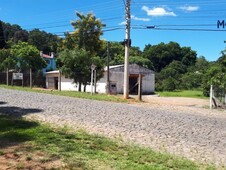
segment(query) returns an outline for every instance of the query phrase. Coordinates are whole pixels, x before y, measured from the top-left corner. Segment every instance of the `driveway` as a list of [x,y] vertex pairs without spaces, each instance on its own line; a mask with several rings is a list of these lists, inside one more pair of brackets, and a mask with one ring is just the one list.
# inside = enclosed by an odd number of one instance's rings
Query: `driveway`
[[50,123],[57,126],[62,126],[66,125],[73,128],[83,128],[92,133],[98,134],[113,138],[118,137],[127,142],[133,143],[152,148],[159,151],[165,151],[172,154],[181,155],[192,160],[197,160],[203,162],[214,163],[217,165],[226,165],[226,112],[222,111],[213,111],[202,108],[187,107],[167,105],[160,105],[147,103],[141,104],[128,104],[105,102],[81,99],[28,92],[4,89],[0,88],[0,113],[15,115]]

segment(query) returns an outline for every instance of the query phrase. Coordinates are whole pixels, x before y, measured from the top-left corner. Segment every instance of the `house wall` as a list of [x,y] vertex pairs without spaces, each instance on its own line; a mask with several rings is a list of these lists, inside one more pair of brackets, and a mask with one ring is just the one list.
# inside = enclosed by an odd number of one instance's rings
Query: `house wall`
[[55,89],[55,82],[54,77],[46,77],[46,87],[49,89]]
[[43,74],[45,74],[47,70],[53,69],[51,70],[56,70],[56,62],[55,58],[44,58],[44,59],[47,63],[47,64],[46,68],[43,68]]
[[[154,93],[155,89],[155,74],[150,73],[145,75],[142,78],[142,92],[146,94]],[[110,82],[112,82],[116,83],[117,89],[117,93],[122,94],[123,94],[124,80],[124,73],[122,72],[110,72]],[[102,83],[107,82],[107,72],[105,72],[104,75],[104,77],[98,81]]]
[[[72,82],[74,81],[71,79],[66,78],[63,76],[62,75],[61,82],[61,90],[78,91],[78,84]],[[102,82],[97,82],[96,87],[96,92],[101,93],[106,93],[106,83]],[[86,92],[91,92],[91,85],[87,85],[86,88]],[[84,87],[82,84],[82,92],[84,88]],[[93,93],[94,91],[94,85],[93,87]]]
[[[138,77],[139,72],[143,75],[142,80],[142,91],[145,95],[146,94],[154,93],[155,89],[155,76],[154,72],[145,68],[139,67],[135,65],[131,71],[130,69],[130,74],[131,72]],[[124,73],[123,66],[119,68],[111,69],[110,72],[110,82],[116,84],[117,91],[118,95],[123,93],[124,83]],[[72,82],[74,81],[63,76],[62,75],[61,80],[61,90],[69,90],[78,91],[78,85]],[[105,70],[104,74],[103,78],[102,78],[97,82],[96,91],[99,93],[106,93],[107,91],[107,73]],[[46,85],[47,88],[54,88],[54,79],[51,79],[51,77],[57,77],[60,75],[56,73],[51,73],[53,74],[47,74]],[[86,88],[86,92],[91,92],[91,85],[87,85]],[[84,86],[83,85],[82,88],[82,92],[84,88]],[[59,84],[60,82],[58,82],[58,87],[60,87]],[[93,93],[94,91],[94,85],[93,87]]]
[[154,93],[155,89],[155,75],[153,74],[147,74],[149,75],[145,75],[142,79],[142,93],[146,94],[153,93]]

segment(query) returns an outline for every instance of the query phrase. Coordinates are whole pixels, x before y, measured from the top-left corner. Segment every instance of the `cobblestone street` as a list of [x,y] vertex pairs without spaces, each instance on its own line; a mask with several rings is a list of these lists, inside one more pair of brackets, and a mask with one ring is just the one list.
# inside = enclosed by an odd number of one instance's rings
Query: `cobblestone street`
[[150,104],[131,104],[115,103],[99,101],[80,99],[29,92],[4,89],[0,88],[0,113],[22,116],[59,126],[60,125],[66,125],[73,128],[83,128],[92,133],[100,134],[109,137],[119,137],[128,142],[150,147],[156,150],[166,151],[173,154],[184,156],[192,160],[197,160],[203,162],[214,163],[218,165],[222,164],[226,165],[226,111],[211,111],[207,109],[183,107],[154,105]]

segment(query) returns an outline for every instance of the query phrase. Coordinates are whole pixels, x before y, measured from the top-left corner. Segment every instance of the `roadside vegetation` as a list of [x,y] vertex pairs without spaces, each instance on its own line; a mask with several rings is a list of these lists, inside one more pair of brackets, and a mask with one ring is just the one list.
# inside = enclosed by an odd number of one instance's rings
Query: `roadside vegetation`
[[159,92],[155,92],[158,94],[162,97],[184,97],[193,98],[208,99],[208,97],[204,96],[203,92],[200,90],[182,90],[180,91],[175,91],[171,92],[167,91]]
[[19,90],[33,92],[43,93],[48,94],[64,96],[71,97],[87,99],[98,100],[103,101],[120,102],[130,102],[131,100],[134,101],[134,99],[122,99],[124,98],[120,95],[115,95],[99,94],[95,94],[91,95],[91,93],[84,92],[70,91],[63,91],[51,90],[47,89],[35,88],[35,87],[31,89],[32,88],[18,86],[14,86],[0,85],[0,87],[15,90]]
[[[56,95],[71,97],[87,99],[98,100],[102,101],[121,102],[139,102],[135,99],[124,99],[122,95],[115,95],[99,94],[95,94],[91,95],[91,93],[84,92],[70,91],[63,91],[51,90],[47,89],[35,88],[35,87],[31,89],[32,88],[18,86],[14,86],[0,85],[1,88],[5,88],[15,90],[20,90],[25,91],[42,93]],[[200,90],[183,90],[179,91],[180,90],[171,92],[169,91],[157,92],[155,93],[160,95],[160,97],[186,97],[191,98],[208,99],[208,97],[204,96],[202,91]]]
[[[21,169],[47,167],[51,169],[121,169],[141,170],[148,169],[186,169],[190,170],[201,169],[217,169],[212,166],[199,164],[188,160],[163,153],[159,153],[149,149],[125,144],[119,140],[115,140],[95,135],[91,135],[81,130],[74,132],[66,127],[60,129],[52,128],[46,125],[42,125],[36,122],[29,121],[19,118],[4,116],[0,114],[0,168],[4,166],[13,169]],[[6,157],[9,164],[4,164],[3,159]],[[10,151],[9,148],[13,148]]]

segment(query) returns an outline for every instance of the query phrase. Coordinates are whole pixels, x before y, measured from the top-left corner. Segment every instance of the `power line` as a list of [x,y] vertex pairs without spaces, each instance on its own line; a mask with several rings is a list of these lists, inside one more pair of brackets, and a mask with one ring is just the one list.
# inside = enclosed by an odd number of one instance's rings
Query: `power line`
[[122,0],[125,8],[126,10],[126,5],[125,0]]
[[185,28],[160,28],[152,26],[147,26],[146,28],[142,27],[132,27],[132,29],[144,29],[149,30],[147,29],[152,30],[156,30],[171,31],[191,31],[206,32],[226,32],[226,30],[216,29],[201,29],[197,28],[199,29]]

